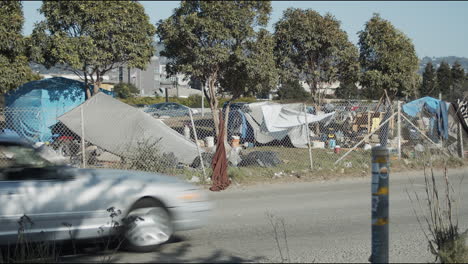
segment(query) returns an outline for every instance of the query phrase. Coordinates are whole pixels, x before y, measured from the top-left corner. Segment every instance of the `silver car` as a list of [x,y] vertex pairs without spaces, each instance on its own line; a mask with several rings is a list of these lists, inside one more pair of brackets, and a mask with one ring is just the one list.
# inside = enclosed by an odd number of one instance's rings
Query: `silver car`
[[208,200],[205,192],[195,186],[173,177],[159,174],[133,171],[102,169],[80,169],[67,166],[54,165],[42,157],[38,151],[27,143],[18,140],[0,136],[0,244],[11,244],[17,242],[19,229],[32,241],[42,241],[97,238],[106,235],[122,237],[127,249],[142,252],[152,251],[159,245],[169,240],[175,231],[198,228],[205,224],[212,205]]

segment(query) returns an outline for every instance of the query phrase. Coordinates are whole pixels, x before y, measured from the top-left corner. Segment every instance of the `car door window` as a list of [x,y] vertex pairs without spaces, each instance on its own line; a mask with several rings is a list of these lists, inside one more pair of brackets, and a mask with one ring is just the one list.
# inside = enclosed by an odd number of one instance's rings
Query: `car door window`
[[13,145],[11,146],[0,146],[0,181],[15,181],[38,180],[53,180],[66,179],[67,177],[66,173],[60,173],[58,168],[43,158],[32,148],[24,146],[17,146]]

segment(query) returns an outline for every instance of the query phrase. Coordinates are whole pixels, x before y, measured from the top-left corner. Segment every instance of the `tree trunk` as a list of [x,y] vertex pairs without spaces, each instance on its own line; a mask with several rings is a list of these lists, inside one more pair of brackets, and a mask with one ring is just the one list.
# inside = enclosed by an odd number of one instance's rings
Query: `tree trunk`
[[86,65],[83,70],[84,73],[85,83],[84,87],[85,91],[85,100],[87,100],[91,98],[91,95],[89,87],[87,74],[86,69]]
[[100,77],[101,79],[100,74],[100,73],[98,70],[96,73],[96,80],[94,84],[93,95],[93,96],[97,94],[99,91],[100,86],[101,82]]
[[215,86],[216,80],[216,73],[213,73],[208,79],[208,86],[210,98],[210,106],[212,113],[213,120],[215,129],[215,138],[217,138],[219,134],[219,115],[218,104],[218,100],[216,96]]

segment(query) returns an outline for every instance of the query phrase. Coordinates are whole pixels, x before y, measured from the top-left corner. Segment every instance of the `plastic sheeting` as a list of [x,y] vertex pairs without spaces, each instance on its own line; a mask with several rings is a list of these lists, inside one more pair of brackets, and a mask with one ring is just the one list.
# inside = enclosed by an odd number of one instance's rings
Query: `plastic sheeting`
[[448,136],[448,108],[450,104],[446,102],[427,96],[407,103],[402,106],[404,112],[412,117],[416,117],[418,113],[424,109],[432,115],[430,122],[430,132],[434,131],[434,127],[437,131],[437,135],[430,135],[437,142],[437,136],[447,140]]
[[57,123],[57,117],[79,105],[85,100],[84,83],[77,81],[59,77],[29,82],[10,92],[5,95],[5,108],[6,127],[12,129],[22,137],[32,142],[47,141],[51,141],[52,137],[52,133],[50,127]]
[[84,138],[89,142],[121,157],[132,157],[142,144],[150,144],[159,141],[156,146],[161,153],[174,153],[179,162],[186,164],[191,164],[198,155],[197,148],[195,144],[159,120],[140,110],[104,94],[100,93],[88,100],[81,105],[59,117],[60,121],[77,135],[82,136],[81,129],[81,109],[83,109],[83,114]]
[[[303,104],[279,104],[264,102],[260,103],[253,103],[248,105],[248,110],[245,114],[246,119],[253,128],[255,140],[261,144],[265,144],[275,140],[282,140],[288,135],[294,147],[301,148],[307,148],[307,132]],[[307,123],[312,123],[322,121],[334,115],[334,112],[331,113],[318,115],[307,114]]]
[[[6,110],[5,108],[6,127],[16,132],[20,136],[32,142],[40,142],[51,141],[53,138],[51,127],[57,123],[57,118],[67,112],[84,102],[86,97],[84,89],[84,82],[69,79],[61,77],[55,77],[26,83],[16,89],[11,91],[5,95],[5,100]],[[113,93],[101,89],[101,91],[111,94]],[[92,92],[92,86],[90,88]]]

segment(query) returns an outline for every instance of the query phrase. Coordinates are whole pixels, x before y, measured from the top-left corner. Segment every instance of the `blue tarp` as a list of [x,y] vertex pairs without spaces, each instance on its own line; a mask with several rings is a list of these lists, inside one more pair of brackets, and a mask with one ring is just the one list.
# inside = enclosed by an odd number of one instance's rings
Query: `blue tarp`
[[84,102],[86,97],[83,82],[60,77],[50,78],[26,83],[16,89],[11,91],[5,95],[5,127],[14,131],[31,142],[48,141],[52,141],[52,134],[51,127],[57,123],[57,118],[67,112]]
[[427,96],[407,103],[402,106],[404,112],[412,117],[416,117],[418,113],[424,109],[433,116],[430,119],[430,135],[433,139],[437,139],[433,133],[436,128],[437,132],[437,136],[441,137],[444,139],[448,139],[448,111],[446,102]]

